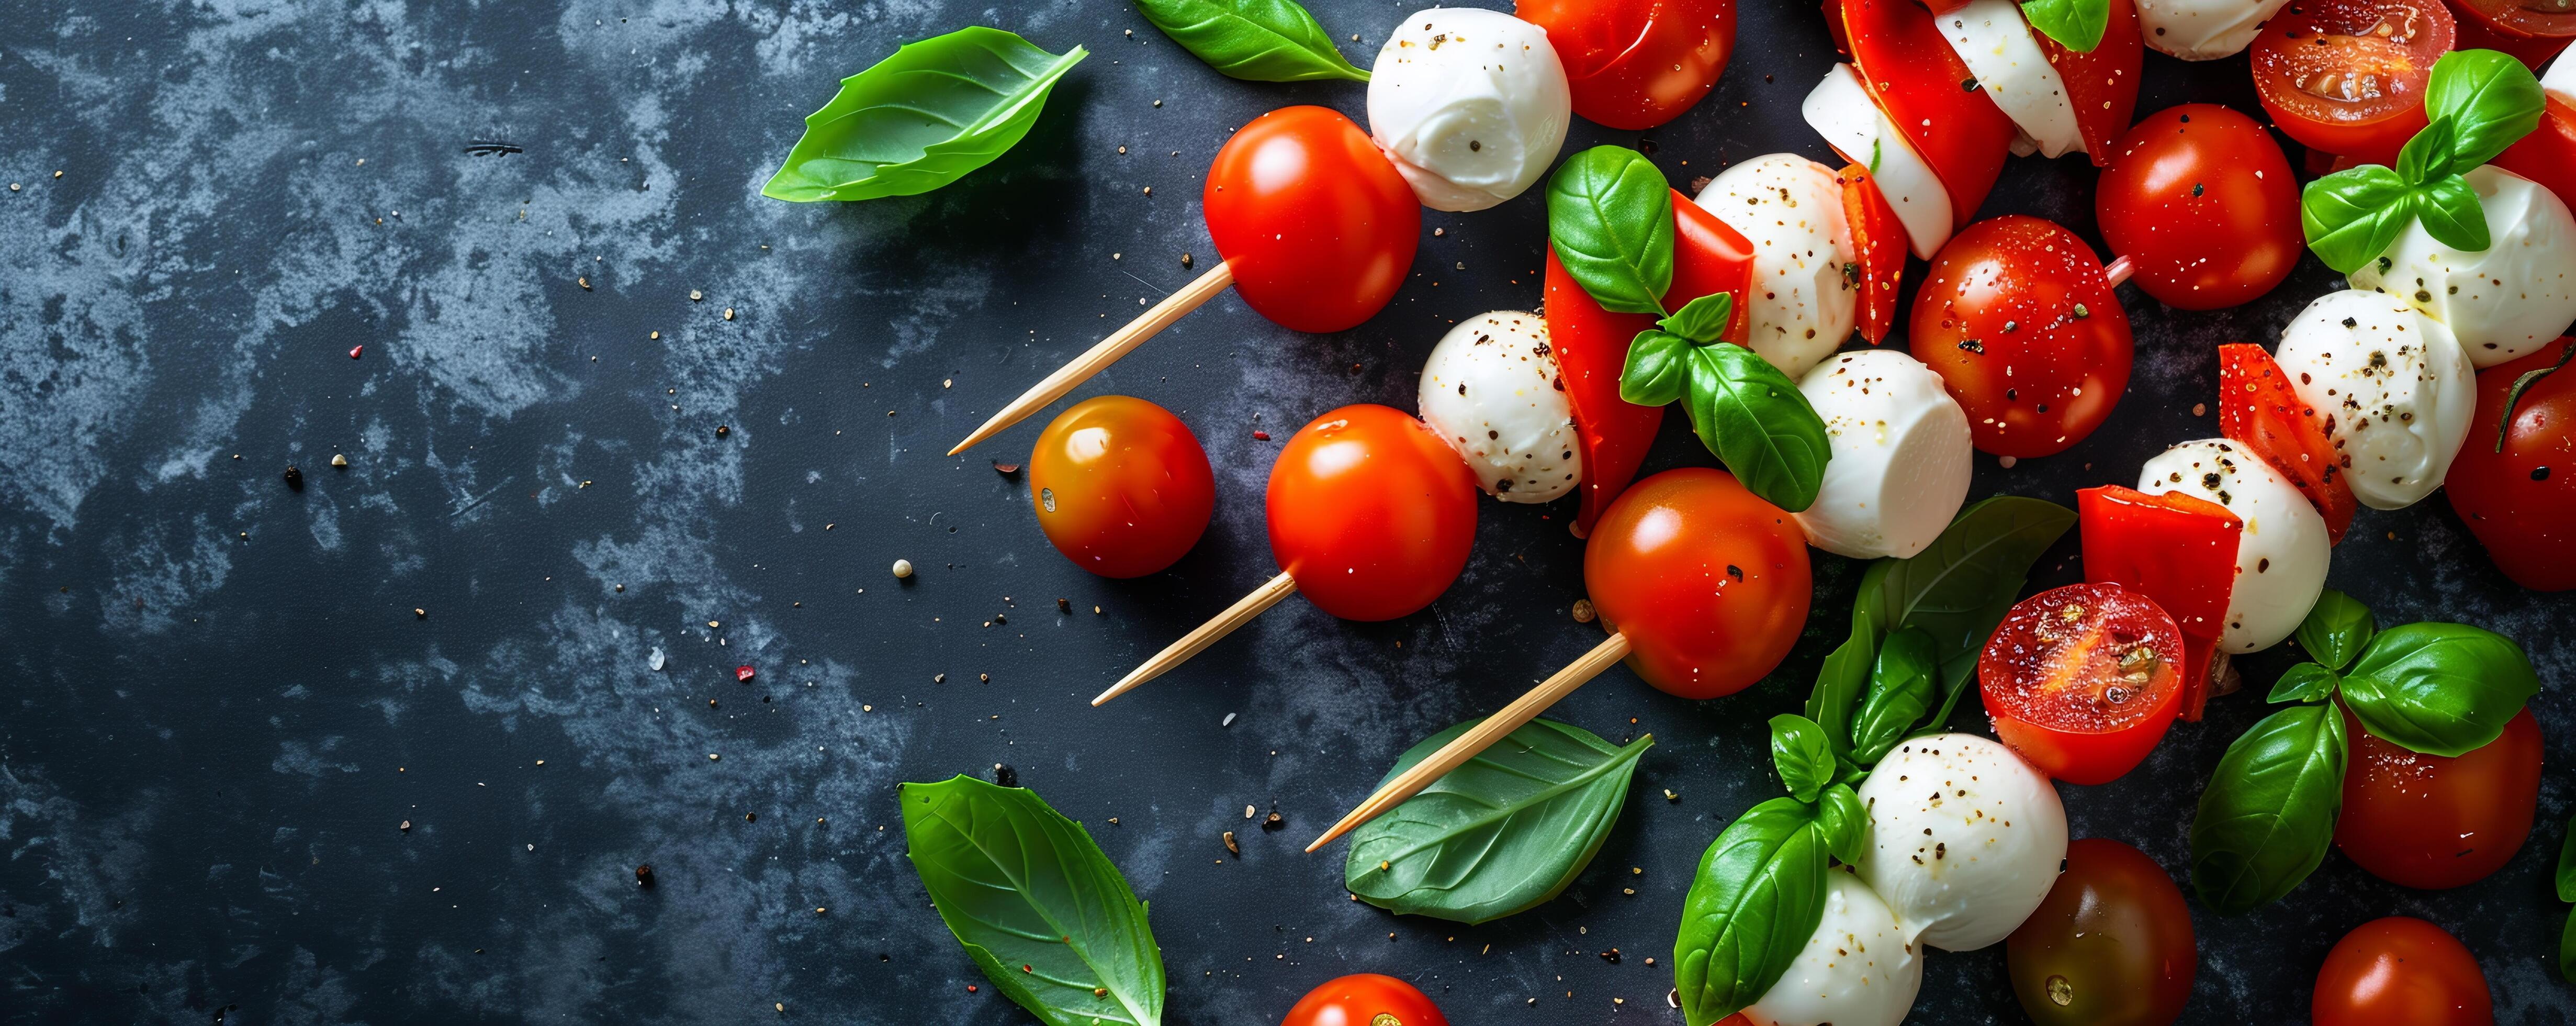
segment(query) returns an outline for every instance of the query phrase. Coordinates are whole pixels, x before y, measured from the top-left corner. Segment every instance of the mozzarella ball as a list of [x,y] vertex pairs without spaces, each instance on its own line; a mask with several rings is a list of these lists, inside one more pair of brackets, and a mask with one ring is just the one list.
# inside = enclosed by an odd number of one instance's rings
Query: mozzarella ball
[[1421,373],[1418,395],[1421,418],[1466,461],[1487,493],[1508,502],[1543,503],[1573,491],[1581,475],[1581,457],[1571,407],[1542,316],[1521,311],[1496,311],[1463,321],[1436,344]]
[[2385,255],[2348,277],[2352,288],[2384,293],[2406,302],[2449,327],[2474,367],[2493,366],[2534,351],[2559,338],[2576,319],[2576,220],[2565,203],[2547,188],[2489,164],[2469,171],[2464,176],[2478,197],[2492,238],[2487,250],[2462,253],[2438,243],[2414,218]]
[[2186,61],[2204,61],[2229,57],[2244,50],[2265,22],[2284,6],[2287,0],[2137,0],[2137,10],[2145,43],[2152,48]]
[[1845,161],[1869,167],[1875,183],[1906,232],[1911,253],[1927,261],[1936,255],[1957,227],[1949,194],[1928,162],[1917,153],[1909,139],[1884,112],[1851,64],[1836,64],[1802,101],[1801,115]]
[[1823,918],[1785,974],[1742,1014],[1756,1026],[1900,1026],[1910,1009],[1921,983],[1922,959],[1884,901],[1846,869],[1828,871]]
[[1858,792],[1871,817],[1871,837],[1856,870],[1917,941],[1947,950],[1966,952],[2004,939],[2035,910],[2053,885],[2067,848],[2067,826],[2062,804],[2050,781],[2004,745],[1981,736],[1951,733],[1905,741],[1875,767]]
[[2222,438],[2187,442],[2170,448],[2143,464],[2137,489],[2152,495],[2177,491],[2227,507],[2243,521],[2220,648],[2229,653],[2248,653],[2271,647],[2294,632],[2322,592],[2330,561],[2330,535],[2321,514],[2285,476],[2258,455],[2235,442]]
[[1854,257],[1838,180],[1832,171],[1809,159],[1791,154],[1771,154],[1735,164],[1714,178],[1698,195],[1697,203],[1744,236],[1753,245],[1752,280],[1745,302],[1749,326],[1748,346],[1794,380],[1837,348],[1851,335],[1856,319],[1857,291],[1843,269]]
[[2276,358],[2301,400],[2326,418],[2322,426],[2345,461],[2346,479],[2360,503],[2379,509],[2398,509],[2420,500],[2440,484],[2467,433],[2475,408],[2475,374],[2463,349],[2448,328],[2393,297],[2349,289],[2316,299],[2286,327]]
[[1559,153],[1571,118],[1570,91],[1560,59],[1541,28],[1496,10],[1435,8],[1409,15],[1388,38],[1375,62],[1366,94],[1372,138],[1426,206],[1443,211],[1481,211],[1518,195],[1540,179]]
[[1810,545],[1851,558],[1911,557],[1932,543],[1956,515],[1970,488],[1973,449],[1968,418],[1933,370],[1901,350],[1877,349],[1836,354],[1804,375],[1798,388],[1826,424],[1831,453],[1815,503],[1795,516]]
[[2072,102],[2057,70],[2046,57],[2014,0],[1971,0],[1965,6],[1935,17],[1947,41],[1973,74],[1978,85],[2016,125],[2038,153],[2050,159],[2085,149]]

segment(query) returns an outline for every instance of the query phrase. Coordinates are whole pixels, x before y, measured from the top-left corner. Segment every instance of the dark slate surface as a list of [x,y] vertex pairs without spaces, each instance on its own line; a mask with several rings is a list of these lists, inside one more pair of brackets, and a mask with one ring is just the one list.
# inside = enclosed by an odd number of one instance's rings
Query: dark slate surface
[[[1581,587],[1570,509],[1484,506],[1474,562],[1430,611],[1393,624],[1344,625],[1292,600],[1176,675],[1097,712],[1085,697],[1271,572],[1258,499],[1276,444],[1253,439],[1354,400],[1410,407],[1419,360],[1453,318],[1536,303],[1543,214],[1536,195],[1478,215],[1430,214],[1416,278],[1377,320],[1338,337],[1296,337],[1221,299],[1083,390],[1148,396],[1182,412],[1221,469],[1218,522],[1170,573],[1129,583],[1090,578],[1049,550],[1021,480],[989,465],[1022,456],[1036,422],[960,459],[939,454],[1010,395],[1187,276],[1179,254],[1210,255],[1193,196],[1229,128],[1292,101],[1363,110],[1359,85],[1270,86],[1221,80],[1113,3],[291,3],[208,1],[1,5],[0,201],[0,852],[0,1017],[44,1022],[753,1021],[1019,1023],[941,928],[904,858],[893,787],[1004,764],[1097,834],[1154,910],[1176,1023],[1267,1023],[1326,977],[1365,969],[1415,979],[1461,1023],[1662,1022],[1676,909],[1700,850],[1730,816],[1770,793],[1760,723],[1801,698],[1856,582],[1855,564],[1820,554],[1816,625],[1770,682],[1714,703],[1675,701],[1615,669],[1558,712],[1613,739],[1655,731],[1630,807],[1589,872],[1545,908],[1477,929],[1393,917],[1345,897],[1338,856],[1298,853],[1415,739],[1496,705],[1600,637],[1565,614]],[[1018,149],[945,192],[855,205],[780,205],[755,191],[833,83],[907,41],[975,22],[1015,28],[1047,48],[1092,47]],[[2203,949],[2190,1022],[2296,1021],[2332,940],[2383,913],[2432,918],[2478,952],[2507,1023],[2565,1023],[2572,1003],[2549,962],[2563,913],[2547,882],[2570,791],[2553,771],[2533,841],[2503,873],[2456,893],[2407,892],[2334,857],[2288,900],[2240,920],[2195,913]],[[2267,301],[2223,314],[2174,314],[2129,293],[2140,351],[2132,390],[2106,428],[2067,454],[2006,469],[1981,456],[1976,491],[2070,499],[2174,441],[2213,434],[2214,342],[2266,340],[2331,279],[2313,261]],[[2442,616],[2518,637],[2558,687],[2573,664],[2567,600],[2517,591],[2439,501],[2364,519],[2331,578],[2394,621]],[[1825,156],[1794,106],[1828,62],[1823,24],[1807,3],[1748,4],[1738,56],[1713,98],[1651,138],[1677,182],[1778,148]],[[2258,704],[2234,697],[2115,785],[2065,789],[2076,834],[2123,838],[2180,872],[2198,783]],[[1918,1023],[2018,1022],[1999,951],[1930,955]],[[2089,225],[2090,167],[2021,159],[1986,206]],[[2151,55],[2144,111],[2192,98],[2252,105],[2241,60],[2191,67]],[[1406,4],[1327,0],[1314,7],[1363,63]],[[2568,759],[2576,712],[2555,692],[2536,703],[2556,765]],[[1226,858],[1218,834],[1275,803],[1289,824]],[[1709,461],[1673,418],[1650,469]],[[1640,140],[1580,124],[1569,146]],[[495,139],[525,152],[471,157],[461,147]]]

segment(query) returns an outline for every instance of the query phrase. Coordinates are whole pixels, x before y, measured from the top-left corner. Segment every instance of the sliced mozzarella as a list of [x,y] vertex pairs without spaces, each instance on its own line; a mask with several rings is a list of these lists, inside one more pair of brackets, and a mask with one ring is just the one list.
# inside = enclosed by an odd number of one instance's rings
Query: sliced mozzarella
[[1888,118],[1851,64],[1836,64],[1802,102],[1802,117],[1846,160],[1867,167],[1907,233],[1913,254],[1929,261],[1956,228],[1949,193],[1929,164],[1917,153],[1904,133]]
[[2228,653],[2248,653],[2271,647],[2294,632],[2322,592],[2330,560],[2329,533],[2321,515],[2287,478],[2256,454],[2224,438],[2185,442],[2149,459],[2142,467],[2138,489],[2153,495],[2177,491],[2228,507],[2242,522],[2233,583],[2220,645]]
[[2284,5],[2287,0],[2136,0],[2143,40],[2152,48],[2187,61],[2205,61],[2228,57],[2243,51],[2266,21]]
[[1749,347],[1795,380],[1838,347],[1853,333],[1858,295],[1844,268],[1854,258],[1839,182],[1833,172],[1809,159],[1791,154],[1771,154],[1735,164],[1714,178],[1696,198],[1699,205],[1742,234],[1753,245],[1752,282],[1746,297]]
[[2422,499],[2441,483],[2468,432],[2476,399],[2474,373],[2468,358],[2448,328],[2397,299],[2373,292],[2346,290],[2317,298],[2286,327],[2276,358],[2300,399],[2326,417],[2323,426],[2344,461],[2345,477],[2360,503],[2379,509],[2398,509]]
[[1845,868],[1828,871],[1823,918],[1784,975],[1752,1005],[1741,1012],[1754,1026],[1900,1026],[1911,1007],[1921,983],[1922,958],[1884,901]]
[[1981,736],[1953,733],[1907,740],[1877,764],[1858,792],[1871,817],[1871,837],[1856,869],[1918,941],[1947,950],[1967,952],[2005,939],[2038,906],[2053,885],[2066,851],[2068,834],[2063,805],[2049,780],[2003,744]]
[[2433,239],[2414,219],[2382,258],[2348,277],[2352,288],[2384,293],[2406,302],[2449,327],[2474,367],[2494,366],[2536,350],[2560,337],[2576,319],[2576,221],[2563,201],[2546,188],[2490,164],[2467,171],[2465,178],[2479,199],[2492,240],[2482,252],[2456,252]]
[[2545,96],[2576,107],[2576,60],[2564,59],[2563,51],[2560,59],[2553,60],[2540,77]]
[[1463,321],[1440,340],[1424,366],[1417,393],[1422,419],[1466,461],[1487,493],[1508,502],[1543,503],[1573,491],[1581,475],[1581,457],[1570,404],[1542,316],[1518,311],[1496,311]]
[[1514,197],[1536,182],[1556,158],[1571,120],[1570,89],[1558,56],[1541,28],[1496,10],[1433,8],[1406,17],[1387,40],[1373,66],[1366,101],[1373,139],[1428,207],[1450,211],[1481,210]]
[[1977,83],[2045,157],[2054,158],[2085,148],[2072,103],[2059,74],[2039,46],[2014,0],[1972,0],[1963,7],[1935,16],[1946,40],[1974,75]]
[[1836,354],[1806,374],[1798,387],[1826,425],[1831,453],[1815,503],[1795,516],[1811,545],[1851,558],[1910,557],[1923,550],[1948,526],[1968,493],[1972,474],[1972,438],[1968,419],[1935,372],[1900,349],[1877,349]]

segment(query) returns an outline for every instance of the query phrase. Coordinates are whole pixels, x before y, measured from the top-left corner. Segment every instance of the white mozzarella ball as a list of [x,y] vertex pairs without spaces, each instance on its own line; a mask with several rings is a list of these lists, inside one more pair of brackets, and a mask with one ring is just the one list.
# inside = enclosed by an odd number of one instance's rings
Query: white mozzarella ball
[[1935,256],[1956,227],[1950,196],[1931,166],[1917,152],[1906,135],[1889,119],[1851,64],[1835,64],[1802,101],[1801,115],[1845,161],[1866,166],[1906,233],[1913,255],[1928,260]]
[[1979,86],[2018,127],[2040,154],[2051,159],[2085,148],[2073,105],[2057,69],[2048,61],[2014,0],[1971,0],[1965,6],[1935,17],[1947,41],[1973,74]]
[[2465,353],[2448,328],[2397,299],[2373,292],[2346,290],[2317,298],[2286,327],[2276,358],[2300,398],[2326,419],[2322,425],[2344,460],[2346,479],[2360,503],[2379,509],[2399,509],[2422,499],[2441,483],[2466,436],[2475,406],[2475,374]]
[[1822,920],[1785,974],[1742,1014],[1756,1026],[1899,1026],[1910,1010],[1921,984],[1922,958],[1884,901],[1846,869],[1829,870]]
[[2243,51],[2266,21],[2285,5],[2287,0],[2136,0],[2143,40],[2152,48],[2186,61],[2205,61],[2228,57]]
[[1798,388],[1825,423],[1831,452],[1815,503],[1795,515],[1810,545],[1851,558],[1909,557],[1925,549],[1948,526],[1966,497],[1972,476],[1972,440],[1968,417],[1946,390],[1942,377],[1900,349],[1839,352],[1807,373]]
[[2559,338],[2576,319],[2576,220],[2565,203],[2547,188],[2489,164],[2464,175],[2479,200],[2492,238],[2485,251],[2461,253],[2440,244],[2414,219],[2385,254],[2349,277],[2350,287],[2380,292],[2404,301],[2449,327],[2474,367],[2493,366],[2534,351]]
[[2068,835],[2063,806],[2049,779],[2005,746],[1982,736],[1952,733],[1905,741],[1877,765],[1857,792],[1871,815],[1871,834],[1857,871],[1919,942],[1955,952],[1982,948],[2005,938],[2034,911],[2053,885],[2066,852]]
[[1427,206],[1444,211],[1479,211],[1512,198],[1539,180],[1556,158],[1571,120],[1570,89],[1560,60],[1542,28],[1495,10],[1435,8],[1407,16],[1386,41],[1373,66],[1366,99],[1372,138]]
[[1845,274],[1844,265],[1854,259],[1840,185],[1834,173],[1812,160],[1792,154],[1772,154],[1737,163],[1714,178],[1698,195],[1697,203],[1744,236],[1753,245],[1752,280],[1745,302],[1749,327],[1748,346],[1794,380],[1840,346],[1851,335],[1856,319],[1857,291]]
[[1581,474],[1581,456],[1570,405],[1542,316],[1520,311],[1496,311],[1462,321],[1437,343],[1420,376],[1418,396],[1421,419],[1467,461],[1485,492],[1507,502],[1540,503],[1559,498],[1575,489]]
[[2170,448],[2143,464],[2137,489],[2152,495],[2177,491],[2227,507],[2242,521],[2231,594],[2219,647],[2234,654],[2267,649],[2293,633],[2322,592],[2330,563],[2330,535],[2321,514],[2285,476],[2258,455],[2235,442],[2222,438],[2187,442]]

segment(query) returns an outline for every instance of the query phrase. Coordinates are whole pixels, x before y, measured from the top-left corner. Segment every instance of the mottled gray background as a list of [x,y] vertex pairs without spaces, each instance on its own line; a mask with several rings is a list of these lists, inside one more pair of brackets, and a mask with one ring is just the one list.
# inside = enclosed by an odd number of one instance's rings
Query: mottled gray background
[[[1362,111],[1361,86],[1240,84],[1217,77],[1116,3],[1,1],[0,223],[0,1016],[24,1022],[740,1022],[777,1014],[810,1021],[1020,1023],[943,930],[904,859],[893,787],[1004,764],[1096,834],[1154,909],[1175,1022],[1264,1024],[1328,976],[1378,970],[1418,981],[1458,1023],[1678,1022],[1664,1004],[1676,911],[1699,852],[1730,816],[1771,792],[1761,721],[1797,703],[1847,609],[1856,565],[1819,554],[1816,626],[1770,682],[1730,700],[1679,702],[1616,669],[1558,711],[1613,740],[1655,731],[1630,808],[1591,869],[1556,903],[1482,928],[1392,917],[1345,896],[1338,857],[1298,853],[1415,739],[1493,707],[1600,637],[1565,614],[1581,587],[1571,508],[1486,505],[1468,572],[1430,611],[1389,625],[1341,624],[1293,600],[1174,675],[1099,711],[1085,698],[1271,572],[1258,498],[1280,434],[1329,407],[1367,399],[1410,409],[1420,359],[1453,318],[1535,303],[1544,225],[1536,195],[1478,215],[1429,214],[1416,277],[1381,317],[1339,337],[1297,337],[1221,298],[1082,390],[1152,397],[1182,413],[1221,470],[1218,522],[1172,572],[1122,583],[1078,572],[1035,529],[1019,460],[1036,421],[961,459],[939,455],[1000,403],[1209,259],[1197,178],[1232,126],[1292,101]],[[835,81],[909,41],[976,22],[1017,29],[1045,48],[1091,47],[1019,148],[944,192],[854,205],[771,203],[755,192]],[[2298,1021],[2323,952],[2349,926],[2391,912],[2432,918],[2477,950],[2508,1023],[2565,1023],[2572,1004],[2550,961],[2563,912],[2547,880],[2571,792],[2553,769],[2535,838],[2502,874],[2454,893],[2407,892],[2334,857],[2290,899],[2239,920],[2196,913],[2202,961],[2190,1022]],[[2133,387],[2106,428],[2067,454],[2006,469],[1981,456],[1976,489],[2066,500],[2174,441],[2213,434],[2214,343],[2267,340],[2330,276],[2312,261],[2269,301],[2222,314],[2174,314],[2129,291],[2140,351]],[[2512,588],[2440,501],[2364,518],[2331,578],[2394,621],[2442,616],[2506,631],[2563,682],[2570,602]],[[1822,21],[1805,2],[1759,2],[1715,96],[1648,138],[1676,182],[1779,148],[1826,156],[1794,111],[1828,60]],[[2115,785],[2064,789],[2076,833],[2129,840],[2179,873],[2198,783],[2258,704],[2237,696]],[[1997,950],[1930,955],[1918,1023],[2019,1022]],[[2090,225],[2091,167],[2020,159],[1986,206]],[[2251,104],[2242,60],[2192,67],[2151,55],[2143,111],[2191,98]],[[1314,8],[1363,65],[1408,2],[1325,0]],[[2567,761],[2576,712],[2556,691],[2536,702],[2556,766]],[[1672,417],[1651,469],[1710,461]],[[1277,805],[1287,831],[1245,830],[1241,807]],[[1642,140],[1580,124],[1568,146]],[[525,152],[470,157],[465,144],[496,139]]]

